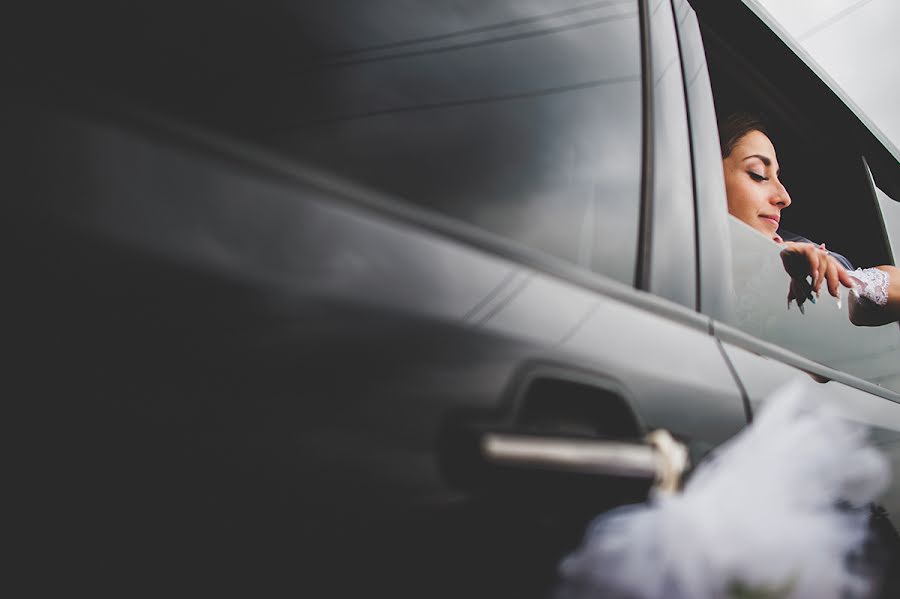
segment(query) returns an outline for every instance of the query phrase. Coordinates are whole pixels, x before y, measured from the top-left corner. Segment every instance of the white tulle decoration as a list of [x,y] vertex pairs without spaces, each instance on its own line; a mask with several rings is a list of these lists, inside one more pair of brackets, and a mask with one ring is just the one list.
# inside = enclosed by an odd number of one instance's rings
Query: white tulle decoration
[[848,556],[858,554],[867,535],[868,504],[886,488],[890,473],[885,458],[867,443],[867,430],[843,419],[831,408],[817,401],[814,382],[796,381],[773,394],[752,424],[699,465],[681,493],[653,495],[647,503],[617,509],[594,520],[580,548],[564,560],[560,567],[562,582],[557,597],[568,599],[606,598],[651,599],[737,599],[745,597],[788,597],[798,599],[833,599],[866,596],[873,588],[870,579],[848,567]]

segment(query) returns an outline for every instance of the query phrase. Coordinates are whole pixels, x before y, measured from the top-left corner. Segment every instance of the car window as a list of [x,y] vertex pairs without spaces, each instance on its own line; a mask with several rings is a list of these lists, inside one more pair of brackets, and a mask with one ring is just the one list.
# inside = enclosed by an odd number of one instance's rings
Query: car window
[[900,250],[900,204],[876,185],[872,186],[877,197],[892,254],[895,260]]
[[[4,56],[26,72],[63,79],[67,87],[81,85],[246,141],[408,203],[451,216],[543,252],[630,284],[635,280],[642,160],[641,42],[637,0],[606,0],[586,3],[573,0],[413,0],[401,3],[376,0],[337,0],[325,3],[217,3],[213,27],[204,4],[166,2],[145,6],[91,0],[86,4],[61,3],[50,23],[41,10],[17,6],[12,47],[29,47]],[[63,55],[47,48],[67,47]]]
[[[304,85],[278,104],[290,118],[274,118],[261,141],[295,157],[401,199],[474,224],[489,231],[630,284],[634,276],[641,175],[641,97],[640,40],[636,2],[558,3],[516,2],[467,3],[464,11],[454,2],[417,2],[399,12],[387,3],[366,1],[337,10],[316,8],[308,17],[316,22],[314,44],[321,37],[335,46],[304,74]],[[354,31],[352,43],[335,44],[339,32]]]
[[[687,73],[695,73],[702,82],[703,57],[695,48],[698,32],[702,40],[716,120],[721,126],[736,114],[758,119],[767,131],[778,163],[778,178],[788,193],[779,206],[778,235],[785,239],[810,240],[844,256],[855,267],[873,267],[890,261],[881,215],[862,156],[869,138],[845,105],[825,94],[826,87],[795,54],[777,42],[771,31],[751,18],[740,22],[727,18],[726,2],[692,3],[700,18],[695,29],[690,11],[678,10],[685,20],[679,28]],[[895,324],[876,327],[856,326],[850,322],[848,290],[843,288],[840,308],[824,286],[815,304],[807,300],[802,314],[795,303],[788,309],[789,278],[772,231],[765,235],[733,216],[715,213],[726,209],[722,177],[723,165],[720,149],[710,138],[703,147],[699,136],[712,116],[703,86],[691,82],[695,75],[686,74],[698,194],[701,297],[700,311],[755,338],[824,365],[893,390],[900,389],[897,365],[900,361],[900,328]],[[772,346],[761,351],[783,358],[785,354]],[[722,269],[714,268],[719,260],[729,267]],[[873,149],[883,167],[883,156]]]
[[775,344],[832,368],[843,371],[896,391],[900,391],[900,377],[897,366],[900,362],[900,328],[895,324],[878,327],[857,327],[849,322],[847,289],[842,290],[843,304],[841,308],[824,289],[816,303],[806,302],[802,314],[795,303],[788,309],[787,299],[789,278],[784,269],[780,254],[780,246],[729,214],[728,220],[732,242],[732,261],[734,280],[734,291],[731,301],[733,309],[726,322],[758,338]]

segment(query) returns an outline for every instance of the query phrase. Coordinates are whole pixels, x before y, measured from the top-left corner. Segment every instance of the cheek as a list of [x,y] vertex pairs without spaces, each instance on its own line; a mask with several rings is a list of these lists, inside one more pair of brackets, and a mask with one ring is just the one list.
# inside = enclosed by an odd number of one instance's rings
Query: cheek
[[755,203],[751,194],[742,186],[732,181],[726,180],[726,193],[729,212],[736,216],[740,216],[752,212],[755,208]]

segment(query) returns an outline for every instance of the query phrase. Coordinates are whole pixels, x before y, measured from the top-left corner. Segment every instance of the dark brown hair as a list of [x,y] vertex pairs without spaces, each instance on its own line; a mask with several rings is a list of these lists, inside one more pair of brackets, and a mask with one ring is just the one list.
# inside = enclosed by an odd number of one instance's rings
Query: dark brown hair
[[765,124],[761,118],[748,113],[738,112],[731,114],[722,121],[719,125],[720,146],[723,159],[728,157],[739,140],[748,133],[755,130],[769,136],[767,128]]

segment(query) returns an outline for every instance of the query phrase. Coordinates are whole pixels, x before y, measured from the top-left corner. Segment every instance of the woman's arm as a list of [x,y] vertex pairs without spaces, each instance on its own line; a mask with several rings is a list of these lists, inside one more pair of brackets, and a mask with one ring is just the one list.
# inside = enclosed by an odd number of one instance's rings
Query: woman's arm
[[879,326],[900,321],[900,269],[894,266],[886,265],[864,269],[848,270],[826,250],[824,246],[801,242],[783,242],[782,260],[791,279],[788,295],[788,306],[795,299],[800,309],[807,299],[813,300],[813,294],[819,296],[823,282],[832,296],[839,299],[841,286],[850,288],[849,301],[849,320],[856,326]]
[[880,326],[900,320],[900,269],[890,265],[884,265],[873,268],[861,269],[847,273],[855,281],[850,294],[849,309],[850,321],[857,326]]

